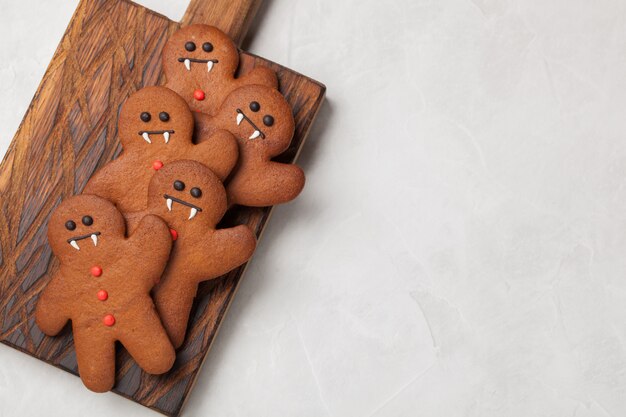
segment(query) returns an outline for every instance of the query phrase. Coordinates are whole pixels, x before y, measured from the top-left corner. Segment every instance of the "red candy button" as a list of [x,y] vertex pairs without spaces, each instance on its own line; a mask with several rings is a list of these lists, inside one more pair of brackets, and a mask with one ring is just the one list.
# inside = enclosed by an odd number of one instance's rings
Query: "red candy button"
[[98,266],[93,266],[90,271],[93,276],[95,277],[99,277],[101,276],[103,272],[102,268]]
[[101,291],[98,291],[97,296],[100,301],[105,301],[108,299],[108,295],[107,291],[103,290],[99,290]]
[[106,326],[110,327],[114,325],[116,320],[115,319],[113,315],[109,314],[103,318],[103,324]]
[[171,237],[172,235],[172,240],[175,241],[178,239],[178,234],[176,230],[172,229],[170,229]]
[[194,91],[194,98],[199,101],[203,101],[205,98],[205,94],[201,89],[200,91],[199,89]]
[[159,170],[164,166],[163,162],[156,160],[158,161],[154,161],[152,165],[153,169],[158,171]]

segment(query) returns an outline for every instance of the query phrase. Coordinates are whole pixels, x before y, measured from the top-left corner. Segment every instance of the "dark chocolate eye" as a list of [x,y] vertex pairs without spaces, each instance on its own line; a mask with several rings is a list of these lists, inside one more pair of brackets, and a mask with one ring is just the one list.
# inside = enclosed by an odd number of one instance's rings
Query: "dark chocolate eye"
[[196,50],[196,44],[193,42],[187,42],[185,45],[185,49],[190,52],[192,52]]
[[265,115],[267,116],[264,116],[263,121],[264,124],[269,127],[273,125],[274,124],[274,120],[273,116],[269,115]]
[[82,222],[85,226],[89,226],[93,225],[93,219],[92,217],[87,215],[82,218]]
[[70,220],[65,223],[66,230],[67,229],[71,231],[72,231],[76,229],[76,225],[74,221]]
[[258,102],[254,101],[250,103],[250,109],[254,112],[258,112],[261,108],[260,104]]
[[214,48],[212,44],[208,42],[205,42],[202,47],[205,52],[212,52]]
[[195,187],[190,190],[190,194],[195,198],[199,198],[202,196],[202,192],[200,188]]
[[143,122],[147,123],[148,122],[151,120],[151,116],[150,113],[146,112],[142,112],[144,113],[141,113],[140,118]]
[[173,185],[175,190],[179,191],[183,191],[185,189],[185,185],[184,182],[178,180],[176,181],[175,181]]
[[159,117],[162,122],[166,122],[170,120],[170,115],[166,112],[161,112],[159,115]]

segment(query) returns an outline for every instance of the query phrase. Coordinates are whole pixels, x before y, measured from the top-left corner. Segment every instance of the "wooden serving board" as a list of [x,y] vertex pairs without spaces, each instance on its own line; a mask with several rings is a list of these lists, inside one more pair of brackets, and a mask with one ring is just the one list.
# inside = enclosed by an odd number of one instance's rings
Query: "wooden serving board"
[[[162,83],[160,52],[169,36],[182,25],[193,23],[212,24],[227,32],[240,44],[262,0],[192,0],[182,23],[174,22],[159,14],[126,0],[82,0],[76,11],[14,139],[0,167],[0,342],[77,375],[77,367],[71,332],[68,325],[60,336],[52,338],[43,335],[34,323],[33,312],[39,295],[59,267],[46,241],[47,222],[52,211],[63,199],[80,192],[95,171],[118,155],[121,149],[117,136],[117,119],[120,106],[131,93],[143,87]],[[187,340],[180,350],[173,370],[162,376],[153,376],[143,373],[123,349],[119,349],[115,392],[171,417],[179,414],[190,392],[245,270],[242,266],[214,284],[202,286],[191,319]],[[242,52],[240,73],[245,73],[257,66],[267,66],[277,71],[282,92],[293,107],[297,125],[296,133],[291,148],[278,159],[284,162],[295,162],[324,98],[325,87],[319,83],[261,58]],[[261,209],[237,209],[226,221],[250,224],[260,238],[272,208]]]

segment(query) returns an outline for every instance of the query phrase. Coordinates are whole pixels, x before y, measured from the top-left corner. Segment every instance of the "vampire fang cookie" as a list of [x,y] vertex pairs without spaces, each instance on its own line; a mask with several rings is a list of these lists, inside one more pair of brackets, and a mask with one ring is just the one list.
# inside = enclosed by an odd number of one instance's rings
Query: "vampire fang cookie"
[[167,165],[153,176],[147,196],[147,211],[125,215],[131,229],[147,215],[156,215],[165,220],[171,230],[172,235],[175,239],[169,263],[158,286],[152,291],[156,307],[173,344],[177,349],[183,343],[192,306],[199,283],[219,277],[247,262],[252,255],[256,245],[256,238],[247,226],[215,230],[227,209],[226,192],[218,177],[206,167],[196,161],[179,161]]
[[278,83],[276,74],[268,68],[256,68],[246,75],[234,78],[239,65],[239,51],[231,39],[224,33],[215,27],[204,25],[191,25],[177,31],[166,44],[163,53],[163,66],[167,81],[166,86],[181,95],[187,102],[192,109],[209,114],[215,113],[225,98],[234,90],[242,86],[258,84],[273,88],[277,88]]
[[197,145],[192,142],[194,118],[186,102],[177,94],[171,90],[163,87],[149,87],[138,91],[129,98],[122,107],[119,122],[119,135],[124,151],[120,156],[97,172],[89,181],[83,193],[101,196],[112,202],[123,212],[137,211],[144,209],[145,197],[151,177],[157,171],[170,162],[182,159],[196,160],[211,168],[220,179],[225,179],[237,162],[238,150],[236,139],[225,130],[212,132],[211,137],[203,138],[203,143]]
[[290,201],[297,197],[304,187],[305,181],[304,173],[299,166],[275,162],[271,159],[287,150],[294,135],[295,123],[291,108],[280,92],[271,88],[258,85],[251,85],[237,89],[230,94],[213,117],[202,114],[196,114],[196,132],[201,140],[221,130],[229,130],[238,139],[240,156],[238,165],[227,183],[227,188],[229,204],[256,207],[272,206]]
[[82,195],[68,198],[54,211],[49,222],[48,237],[52,250],[60,262],[60,268],[43,292],[36,307],[35,316],[38,327],[49,336],[57,335],[71,319],[80,378],[89,389],[98,392],[110,391],[115,383],[115,345],[118,340],[146,372],[160,375],[170,369],[175,359],[175,351],[162,325],[150,295],[151,290],[159,280],[167,263],[172,244],[169,228],[159,217],[150,215],[143,217],[130,237],[125,236],[126,229],[123,216],[113,204],[97,196]]

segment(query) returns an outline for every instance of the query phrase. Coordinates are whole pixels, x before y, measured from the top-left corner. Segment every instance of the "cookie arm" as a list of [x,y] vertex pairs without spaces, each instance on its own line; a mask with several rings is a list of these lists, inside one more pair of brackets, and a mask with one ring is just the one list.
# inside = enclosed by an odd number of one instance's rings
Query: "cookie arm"
[[67,295],[72,293],[71,290],[64,285],[62,274],[57,273],[52,279],[41,295],[37,303],[35,313],[35,318],[37,326],[48,336],[55,336],[65,327],[66,323],[70,320],[68,308],[68,304],[69,300]]
[[105,166],[94,174],[88,182],[82,192],[84,194],[95,195],[108,200],[111,201],[113,200],[112,196],[114,195],[117,187],[117,183],[111,180],[112,176],[110,175],[108,167]]
[[128,264],[131,271],[139,278],[145,280],[147,290],[150,290],[160,279],[169,259],[169,254],[172,247],[172,239],[169,228],[165,222],[157,216],[149,214],[142,218],[134,232],[126,241],[126,256],[131,260]]
[[229,132],[225,130],[218,130],[209,134],[204,134],[200,131],[200,136],[196,138],[199,144],[193,147],[194,151],[190,158],[205,165],[210,169],[223,181],[225,180],[236,165],[239,155],[239,150],[236,138]]
[[257,67],[249,73],[238,79],[241,84],[238,86],[249,85],[261,85],[276,89],[278,88],[278,81],[277,76],[275,72],[269,68],[265,67]]
[[210,138],[212,134],[219,130],[215,123],[214,118],[206,114],[198,112],[193,112],[194,122],[194,143],[200,143]]
[[245,169],[239,169],[238,174],[230,182],[227,187],[229,205],[233,205],[237,204],[252,207],[266,207],[285,203],[294,200],[300,193],[304,187],[305,183],[305,175],[301,168],[296,165],[279,163],[270,161],[257,171],[262,172],[262,176],[258,177],[252,175],[246,175]]
[[127,231],[128,235],[132,235],[135,231],[139,225],[141,221],[148,213],[147,211],[138,211],[140,212],[123,213],[126,224]]
[[233,228],[217,230],[212,232],[210,236],[211,242],[211,248],[215,248],[210,253],[206,253],[201,254],[202,258],[198,260],[198,265],[204,265],[205,269],[200,281],[217,278],[229,272],[247,262],[251,257],[256,247],[256,237],[248,226],[242,225]]

